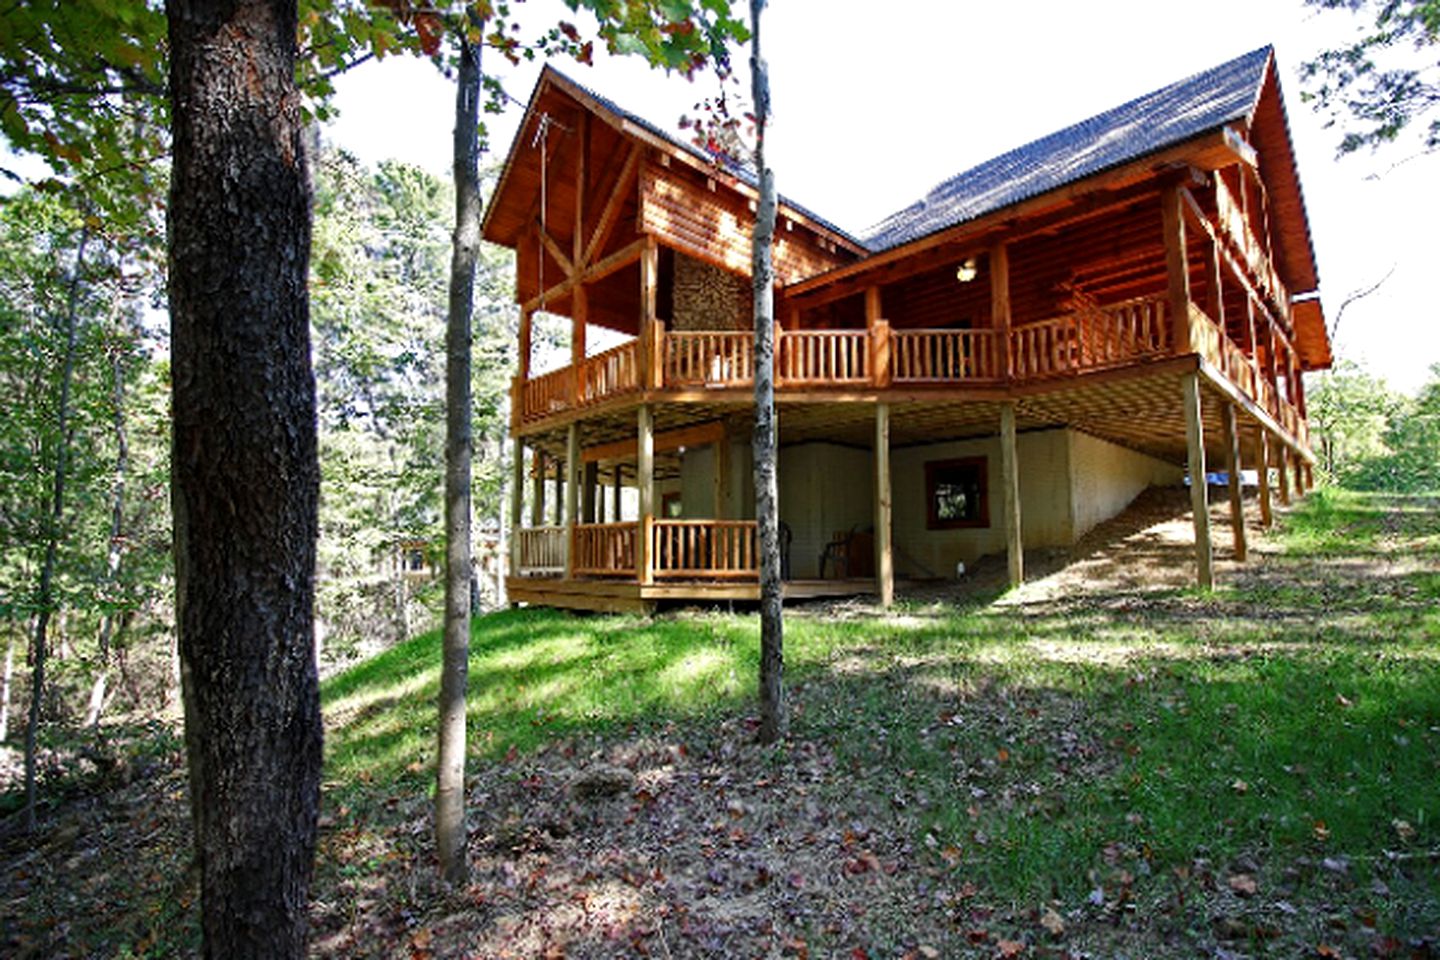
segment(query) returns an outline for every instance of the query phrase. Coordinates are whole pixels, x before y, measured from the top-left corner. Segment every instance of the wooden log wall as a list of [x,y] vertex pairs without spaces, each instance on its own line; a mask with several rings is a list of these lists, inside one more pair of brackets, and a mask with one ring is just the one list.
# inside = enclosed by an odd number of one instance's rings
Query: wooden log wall
[[[750,270],[752,212],[747,201],[700,173],[674,161],[668,167],[648,158],[641,173],[641,196],[640,229],[657,237],[660,242],[698,259],[747,276]],[[777,229],[774,260],[777,279],[783,284],[792,283],[856,259],[857,255],[814,234],[804,226],[785,217],[783,211]]]

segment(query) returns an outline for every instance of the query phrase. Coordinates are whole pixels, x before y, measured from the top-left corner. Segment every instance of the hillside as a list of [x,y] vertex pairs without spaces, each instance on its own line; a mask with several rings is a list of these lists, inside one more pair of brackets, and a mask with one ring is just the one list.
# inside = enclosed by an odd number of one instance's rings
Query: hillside
[[[1245,568],[1220,563],[1221,590],[1200,595],[1164,571],[1184,564],[1183,509],[1162,497],[1146,500],[1045,576],[1012,593],[952,589],[884,613],[853,602],[800,607],[788,617],[786,649],[794,712],[792,741],[774,750],[753,745],[752,689],[759,634],[751,616],[689,611],[647,620],[512,610],[476,621],[472,662],[472,885],[445,895],[435,884],[427,814],[440,643],[424,635],[329,681],[325,689],[328,768],[315,896],[313,954],[324,957],[728,957],[1433,956],[1440,942],[1440,500],[1319,492],[1287,515]],[[125,774],[74,795],[37,843],[6,835],[0,948],[17,956],[185,956],[196,944],[179,744],[168,734]]]

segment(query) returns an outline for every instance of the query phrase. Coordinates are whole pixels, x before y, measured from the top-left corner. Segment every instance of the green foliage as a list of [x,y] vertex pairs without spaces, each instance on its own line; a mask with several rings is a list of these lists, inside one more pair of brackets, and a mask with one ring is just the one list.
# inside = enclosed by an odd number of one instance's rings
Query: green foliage
[[[403,639],[431,622],[438,585],[426,578],[405,577],[397,565],[403,543],[427,544],[431,562],[438,559],[441,541],[444,412],[443,351],[453,200],[453,186],[418,168],[387,162],[372,170],[344,152],[323,150],[318,160],[312,257],[312,323],[319,406],[322,495],[318,609],[325,636],[323,654],[328,664]],[[475,512],[482,521],[499,513],[508,390],[517,320],[512,302],[513,268],[509,252],[485,244],[477,272],[474,324],[474,412],[477,441]]]
[[1342,361],[1331,371],[1316,378],[1308,397],[1308,412],[1322,469],[1338,484],[1358,490],[1414,492],[1440,489],[1440,363],[1432,366],[1430,379],[1413,398],[1394,391],[1355,362]]
[[[1306,0],[1306,4],[1326,10],[1345,9],[1370,21],[1356,41],[1326,52],[1302,66],[1302,77],[1308,87],[1305,96],[1331,115],[1330,126],[1346,118],[1358,126],[1346,131],[1338,147],[1341,154],[1367,146],[1374,148],[1395,141],[1413,122],[1421,120],[1440,104],[1440,79],[1437,75],[1436,43],[1440,38],[1440,0]],[[1440,116],[1431,120],[1423,135],[1426,150],[1440,148]]]
[[1431,377],[1413,401],[1404,403],[1391,417],[1383,436],[1388,452],[1366,460],[1357,467],[1350,478],[1350,485],[1363,490],[1426,491],[1440,490],[1440,363],[1431,366]]
[[[168,590],[169,522],[164,482],[168,444],[164,369],[152,359],[153,346],[140,323],[152,275],[126,255],[129,243],[91,234],[77,278],[76,254],[82,233],[92,230],[86,219],[60,196],[26,189],[0,202],[0,381],[9,406],[0,422],[0,619],[18,631],[37,610],[37,574],[53,526],[53,475],[63,445],[68,462],[65,509],[58,534],[57,588],[50,609],[66,612],[64,645],[77,655],[57,664],[54,678],[62,688],[82,683],[95,667],[95,627],[105,614],[127,621],[143,610],[163,622]],[[77,283],[77,341],[67,437],[59,434],[57,405],[66,344],[66,318],[71,281]],[[119,539],[111,542],[116,483],[125,485]],[[119,469],[117,414],[127,429],[129,453],[123,474]],[[107,563],[113,545],[118,566],[113,576]],[[116,642],[128,642],[122,629]]]

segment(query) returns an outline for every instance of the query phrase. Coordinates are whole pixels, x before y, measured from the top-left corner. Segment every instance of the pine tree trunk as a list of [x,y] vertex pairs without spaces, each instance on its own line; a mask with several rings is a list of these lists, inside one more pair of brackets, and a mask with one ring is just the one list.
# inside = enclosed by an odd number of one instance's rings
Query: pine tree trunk
[[31,832],[37,828],[37,807],[36,756],[38,728],[45,691],[45,678],[47,631],[54,602],[54,577],[64,512],[64,497],[69,445],[70,391],[73,377],[77,339],[79,290],[86,246],[89,238],[88,230],[82,229],[78,243],[73,274],[68,285],[66,321],[66,344],[57,411],[56,450],[45,552],[37,596],[37,615],[32,644],[32,677],[25,747],[26,825]]
[[[124,409],[124,370],[121,352],[117,351],[112,358],[112,376],[113,425],[117,448],[112,485],[110,534],[107,554],[106,583],[113,591],[118,583],[122,553],[121,538],[123,527],[126,473],[128,468],[128,439]],[[102,615],[98,639],[98,669],[92,686],[86,720],[86,726],[97,726],[106,700],[110,668],[111,644],[114,637],[116,614],[108,610]]]
[[295,0],[167,0],[173,152],[168,231],[173,395],[172,497],[177,634],[205,957],[298,959],[305,954],[307,902],[316,841],[322,738],[313,634],[319,472],[307,292],[311,205],[300,98],[295,83],[297,13]]
[[761,614],[760,715],[759,741],[769,744],[787,736],[788,716],[783,680],[783,630],[781,564],[779,541],[776,414],[774,396],[774,277],[772,249],[776,217],[776,197],[773,172],[765,166],[764,139],[769,113],[768,71],[760,47],[760,18],[766,0],[751,0],[752,42],[752,95],[756,120],[756,166],[759,173],[760,194],[753,236],[752,270],[755,335],[755,384],[754,471],[760,557]]
[[456,219],[451,268],[447,332],[446,555],[445,611],[439,719],[435,837],[442,875],[450,883],[463,883],[468,877],[464,791],[466,739],[466,697],[470,628],[472,568],[471,537],[471,327],[474,281],[479,245],[478,113],[480,96],[480,50],[462,38],[453,137]]

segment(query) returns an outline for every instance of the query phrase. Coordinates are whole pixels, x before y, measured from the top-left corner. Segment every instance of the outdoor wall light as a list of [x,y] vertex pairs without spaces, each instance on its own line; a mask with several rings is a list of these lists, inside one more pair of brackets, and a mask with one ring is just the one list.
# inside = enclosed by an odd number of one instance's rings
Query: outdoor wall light
[[978,266],[976,258],[972,257],[967,259],[956,268],[956,279],[961,283],[969,283],[976,279],[978,272]]

